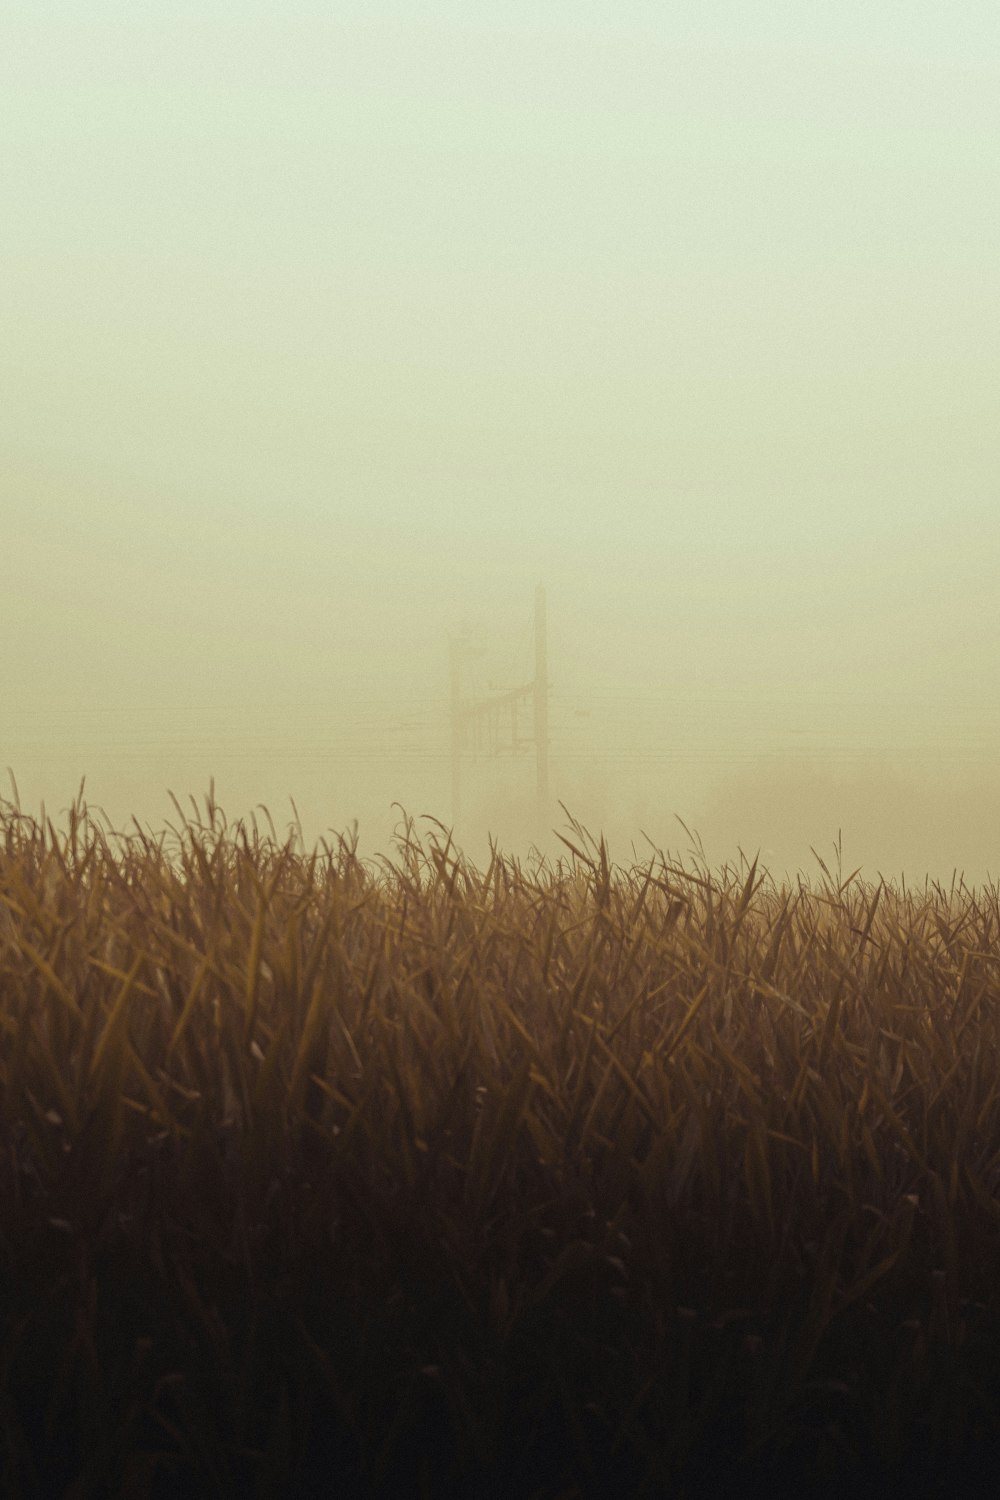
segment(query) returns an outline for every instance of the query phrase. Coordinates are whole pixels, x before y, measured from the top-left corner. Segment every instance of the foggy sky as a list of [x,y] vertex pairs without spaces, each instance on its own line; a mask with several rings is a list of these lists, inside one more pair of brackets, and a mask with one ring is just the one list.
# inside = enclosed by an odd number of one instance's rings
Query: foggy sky
[[[294,797],[309,837],[359,817],[364,843],[385,845],[396,801],[449,822],[448,632],[479,629],[486,653],[468,666],[469,694],[531,678],[533,588],[547,586],[552,709],[551,827],[565,827],[558,799],[628,860],[632,840],[687,848],[675,814],[701,833],[712,863],[752,854],[807,871],[843,829],[844,865],[873,877],[998,873],[998,609],[1000,13],[984,0],[843,3],[519,3],[205,3],[8,4],[0,21],[0,433],[4,651],[0,668],[0,767],[12,765],[26,810],[59,813],[87,774],[87,797],[119,822],[174,817],[166,789],[201,799],[211,778],[230,818],[265,802],[283,827]],[[531,757],[465,766],[460,838],[480,854],[488,827],[519,849],[538,836]]]

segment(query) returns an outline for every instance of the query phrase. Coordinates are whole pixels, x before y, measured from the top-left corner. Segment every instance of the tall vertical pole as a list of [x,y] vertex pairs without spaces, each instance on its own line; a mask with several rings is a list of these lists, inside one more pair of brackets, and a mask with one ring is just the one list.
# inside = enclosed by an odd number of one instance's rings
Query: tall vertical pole
[[540,583],[535,590],[535,627],[534,725],[536,750],[536,778],[538,813],[540,821],[544,822],[547,815],[548,791],[548,683],[545,590]]
[[460,812],[460,764],[461,742],[461,694],[460,671],[460,644],[453,635],[449,638],[450,654],[451,747],[451,812],[453,829],[457,824]]

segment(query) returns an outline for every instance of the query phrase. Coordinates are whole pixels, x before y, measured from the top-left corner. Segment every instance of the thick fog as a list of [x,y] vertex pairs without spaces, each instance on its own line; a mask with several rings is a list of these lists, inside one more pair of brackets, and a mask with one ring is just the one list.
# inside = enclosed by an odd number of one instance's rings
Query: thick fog
[[535,586],[544,584],[547,619],[548,800],[539,806],[531,692],[518,705],[519,754],[504,732],[461,750],[458,842],[481,861],[491,832],[509,851],[563,853],[564,805],[624,862],[700,840],[712,866],[756,855],[777,873],[816,872],[842,833],[843,873],[980,881],[999,872],[998,520],[999,13],[973,0],[818,7],[740,3],[367,4],[74,4],[8,6],[0,69],[5,274],[0,282],[1,767],[12,766],[24,810],[60,818],[86,775],[86,798],[115,824],[160,827],[210,788],[231,820],[268,806],[280,836],[298,813],[307,842],[358,820],[362,851],[387,850],[401,811],[452,823],[451,637],[459,641],[462,706],[533,683]]

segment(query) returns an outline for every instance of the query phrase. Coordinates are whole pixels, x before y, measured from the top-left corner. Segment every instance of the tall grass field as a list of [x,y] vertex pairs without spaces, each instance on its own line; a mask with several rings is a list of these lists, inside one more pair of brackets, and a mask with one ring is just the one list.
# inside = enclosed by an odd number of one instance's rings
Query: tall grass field
[[605,845],[569,818],[559,859],[466,861],[441,824],[404,819],[390,855],[364,862],[351,835],[316,844],[226,819],[211,794],[161,834],[115,832],[88,810],[81,791],[62,828],[5,800],[0,809],[0,1490],[7,1497],[458,1497],[935,1496],[1000,1493],[1000,917],[996,888],[872,885],[821,862],[822,879],[779,886],[755,863],[711,873],[697,854],[613,867]]

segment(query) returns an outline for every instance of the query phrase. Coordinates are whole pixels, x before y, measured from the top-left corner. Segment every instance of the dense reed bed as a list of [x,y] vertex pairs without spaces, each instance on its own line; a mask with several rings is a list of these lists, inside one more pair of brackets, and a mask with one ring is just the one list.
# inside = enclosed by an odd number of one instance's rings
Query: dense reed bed
[[966,1494],[996,1446],[1000,1392],[1000,914],[996,890],[874,887],[822,865],[823,880],[778,888],[755,864],[711,873],[695,850],[686,864],[657,853],[628,871],[610,867],[606,847],[569,820],[563,860],[467,864],[439,824],[421,837],[406,819],[390,857],[365,863],[348,836],[305,852],[298,837],[227,822],[212,798],[161,836],[115,834],[88,811],[81,793],[61,830],[4,802],[0,824],[0,1296],[0,1488],[6,1496],[384,1495],[557,1497],[769,1493]]

